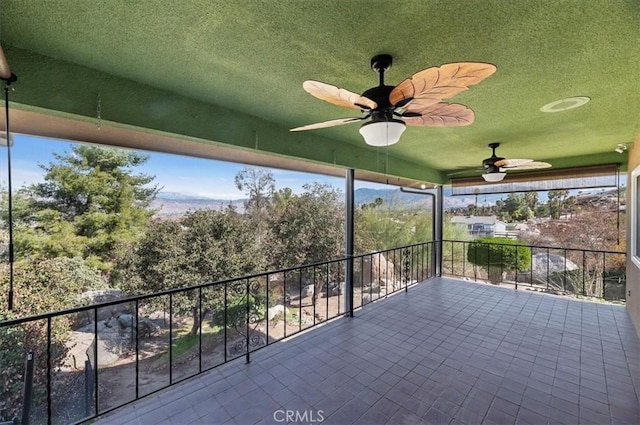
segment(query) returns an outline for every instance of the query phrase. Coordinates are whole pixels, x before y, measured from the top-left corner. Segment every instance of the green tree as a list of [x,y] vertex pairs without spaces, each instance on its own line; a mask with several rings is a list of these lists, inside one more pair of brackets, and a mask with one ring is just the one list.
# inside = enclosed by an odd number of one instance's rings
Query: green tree
[[501,283],[504,272],[517,270],[521,271],[528,270],[531,264],[531,253],[530,248],[523,246],[513,246],[519,243],[512,239],[496,237],[484,237],[473,240],[468,246],[467,255],[467,260],[473,264],[482,267],[487,271],[490,283]]
[[[303,185],[304,193],[292,196],[282,214],[271,219],[271,239],[269,244],[271,263],[271,267],[280,268],[325,261],[342,256],[344,252],[344,208],[340,192],[329,185],[313,183]],[[323,279],[317,278],[313,301],[315,303],[319,294]],[[299,276],[300,281],[308,282],[311,276]],[[290,274],[286,278],[293,279],[294,275]]]
[[532,219],[534,216],[534,212],[528,205],[524,205],[518,209],[513,215],[513,218],[518,221],[524,221]]
[[[160,221],[152,223],[131,258],[122,262],[122,267],[128,269],[125,276],[132,277],[123,280],[122,287],[129,293],[147,293],[228,279],[253,273],[264,268],[265,261],[255,241],[250,223],[230,208],[224,211],[200,210],[188,214],[178,221]],[[204,291],[202,316],[198,315],[199,309],[196,293],[184,292],[173,297],[173,308],[180,314],[190,314],[193,320],[190,334],[194,335],[199,328],[203,316],[209,313],[212,309],[220,307],[224,301],[216,291]]]
[[[275,188],[275,181],[271,172],[264,169],[246,167],[235,176],[235,182],[237,189],[243,191],[249,197],[245,203],[245,210],[255,228],[255,236],[257,241],[260,242],[265,238],[267,227],[268,207],[274,194]],[[281,192],[282,199],[286,199],[288,194]]]
[[84,145],[75,145],[70,153],[54,154],[56,161],[40,167],[45,171],[44,182],[32,185],[23,191],[28,200],[28,214],[19,215],[24,225],[16,235],[16,245],[17,255],[74,256],[80,254],[102,270],[110,270],[113,258],[113,250],[117,244],[135,240],[144,229],[153,213],[150,206],[158,191],[157,186],[149,186],[154,177],[143,174],[134,174],[134,169],[147,161],[148,156],[125,150]]
[[391,204],[383,208],[367,208],[356,212],[356,252],[361,253],[384,250],[416,243],[432,240],[432,215],[430,211],[425,211],[419,207],[408,207],[397,204]]
[[525,205],[525,201],[524,196],[514,193],[509,194],[504,203],[504,209],[508,216],[508,221],[513,221],[518,219],[517,211],[521,209]]
[[314,182],[303,186],[304,192],[299,195],[294,195],[289,201],[286,208],[279,217],[274,217],[271,226],[273,232],[271,247],[272,266],[279,268],[324,261],[343,255],[344,231],[344,209],[340,191],[328,185]]
[[526,205],[530,210],[535,211],[538,205],[538,196],[537,192],[526,192],[524,195],[524,201]]
[[559,219],[565,207],[565,203],[569,195],[569,191],[565,189],[558,190],[550,190],[548,193],[548,207],[551,217],[555,219]]
[[278,190],[273,193],[273,201],[271,205],[272,214],[278,216],[284,213],[287,207],[289,202],[293,197],[293,192],[291,188],[286,187]]

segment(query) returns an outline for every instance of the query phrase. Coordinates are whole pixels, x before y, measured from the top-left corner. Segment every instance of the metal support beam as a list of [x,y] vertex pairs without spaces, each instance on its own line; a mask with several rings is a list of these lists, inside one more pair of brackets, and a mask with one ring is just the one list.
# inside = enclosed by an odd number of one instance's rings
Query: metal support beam
[[346,206],[345,235],[345,255],[346,259],[345,276],[345,310],[349,317],[353,317],[353,300],[354,296],[353,273],[354,238],[354,189],[355,169],[348,169],[346,172],[346,182],[345,191],[346,197],[345,201]]
[[[417,189],[401,187],[401,192],[406,193],[422,195],[426,195],[430,197],[432,201],[431,207],[432,215],[431,240],[433,241],[442,240],[441,236],[439,239],[436,236],[436,231],[437,227],[436,222],[436,194],[422,190],[417,190]],[[432,246],[431,261],[432,270],[436,270],[437,258],[436,254],[437,248],[437,242],[434,242],[434,245]]]
[[443,202],[443,188],[440,184],[436,189],[434,218],[435,226],[435,232],[434,236],[435,244],[434,248],[435,254],[435,276],[442,276],[443,241],[443,219],[444,215]]

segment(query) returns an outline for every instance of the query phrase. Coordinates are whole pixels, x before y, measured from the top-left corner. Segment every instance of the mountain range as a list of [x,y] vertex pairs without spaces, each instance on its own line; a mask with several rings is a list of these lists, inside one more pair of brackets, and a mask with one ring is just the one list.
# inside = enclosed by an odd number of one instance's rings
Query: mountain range
[[[222,210],[232,205],[238,212],[243,213],[246,199],[228,200],[210,198],[175,192],[160,192],[152,204],[152,208],[156,210],[156,217],[174,217],[181,216],[188,212],[203,209]],[[399,188],[391,189],[358,188],[354,193],[354,201],[357,207],[367,204],[374,203],[377,198],[381,198],[384,205],[400,205],[411,208],[425,207],[430,210],[432,203],[431,197],[418,194],[403,193]],[[450,209],[464,207],[473,204],[480,206],[487,206],[494,205],[497,200],[505,199],[507,195],[501,194],[491,194],[475,196],[451,196],[451,188],[444,188],[444,209]],[[592,192],[602,194],[602,190],[595,190],[591,191],[585,190],[583,196]],[[546,202],[546,191],[540,194],[541,202]]]
[[[174,192],[164,192],[160,191],[150,206],[156,210],[156,217],[170,217],[181,216],[188,212],[203,209],[221,210],[231,205],[239,212],[243,212],[246,199],[231,200],[215,199],[193,195]],[[397,204],[412,207],[426,206],[427,208],[431,208],[431,198],[427,196],[404,193],[397,189],[379,189],[362,188],[354,190],[354,201],[357,207],[366,204],[373,203],[378,198],[382,199],[384,205]]]

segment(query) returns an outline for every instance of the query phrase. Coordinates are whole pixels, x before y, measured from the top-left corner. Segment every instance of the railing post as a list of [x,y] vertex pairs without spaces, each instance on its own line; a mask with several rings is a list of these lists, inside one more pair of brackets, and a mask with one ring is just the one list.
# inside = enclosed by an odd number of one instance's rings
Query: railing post
[[[519,268],[518,261],[518,245],[516,245],[516,268],[515,272],[516,276],[515,281],[515,289],[517,292],[518,288],[518,272]],[[502,245],[503,251],[502,253],[504,254],[504,250],[504,245]],[[504,263],[504,256],[503,254],[503,258],[501,259]],[[502,264],[500,264],[500,267],[502,267]],[[499,279],[502,280],[502,279],[503,278]]]
[[[84,372],[85,384],[85,395],[84,399],[85,405],[85,417],[91,417],[91,407],[93,400],[93,391],[94,386],[93,375],[93,369],[91,365],[88,354],[87,355],[88,360],[85,360],[85,368]],[[136,393],[136,399],[139,397]]]
[[[250,279],[246,279],[246,343],[246,364],[250,363]],[[301,316],[301,310],[298,315]],[[299,298],[299,303],[301,302]]]
[[567,250],[565,247],[564,252],[564,260],[563,279],[563,291],[567,292],[566,291],[566,287],[567,273],[566,275],[567,269]]
[[549,290],[550,270],[550,251],[548,247],[547,246],[546,254],[547,252],[546,258],[547,256],[547,262],[546,275],[547,273],[546,282],[546,288],[547,292]]
[[[303,271],[302,273],[303,268],[298,271],[298,280],[299,290],[298,307],[299,331],[303,330],[302,329],[302,277]],[[249,287],[246,288],[248,288],[247,292],[249,291]],[[249,317],[247,314],[247,318]]]
[[[47,388],[47,424],[50,425],[52,421],[52,373],[51,369],[52,347],[52,319],[50,315],[47,319]],[[97,349],[97,326],[95,326],[96,332],[95,346]],[[97,390],[96,393],[96,415],[98,411],[97,398]],[[96,369],[97,367],[97,361],[96,362]],[[97,353],[95,358],[97,359]],[[97,318],[96,321],[97,324]]]
[[33,381],[34,365],[34,354],[32,350],[29,350],[26,357],[24,382],[23,405],[21,421],[21,424],[25,425],[29,425],[30,421],[30,414],[32,398]]
[[198,319],[199,323],[198,336],[198,355],[199,373],[203,372],[202,371],[202,331],[203,325],[202,294],[202,287],[198,287],[198,295],[199,299],[198,306],[198,312],[199,316]]
[[408,286],[411,275],[410,274],[410,252],[408,247],[404,247],[406,248],[403,251],[403,265],[405,293],[406,292],[408,291]]
[[313,324],[315,327],[316,323],[316,308],[317,298],[316,289],[317,285],[316,276],[316,267],[314,264],[313,269],[313,292],[312,296],[313,314]]
[[434,218],[435,222],[435,231],[434,238],[435,242],[434,251],[435,264],[434,265],[435,274],[438,278],[442,276],[443,260],[443,215],[444,211],[443,206],[443,188],[441,184],[436,189]]
[[353,300],[354,296],[353,277],[354,234],[354,183],[355,173],[354,169],[347,169],[346,174],[346,186],[345,188],[346,200],[345,240],[345,254],[346,258],[345,273],[345,311],[349,317],[353,317]]
[[586,296],[585,280],[586,264],[586,252],[587,251],[583,250],[583,262],[582,281],[582,295],[585,296]]
[[602,298],[606,300],[606,253],[604,252],[602,253],[603,259],[602,279]]
[[94,332],[93,359],[94,357],[93,370],[94,375],[93,378],[94,402],[95,415],[97,416],[99,413],[99,367],[98,332],[98,308],[96,307],[93,309],[94,313]]
[[451,244],[451,275],[453,276],[457,276],[455,273],[455,261],[454,263],[455,257],[455,247],[454,243],[455,243],[452,239]]
[[[228,282],[225,281],[223,291],[224,291],[223,298],[223,306],[224,310],[223,319],[223,327],[224,349],[224,362],[226,363],[228,359],[227,334],[228,321],[227,316],[228,302],[227,297],[228,299]],[[287,304],[283,300],[285,316],[285,324],[286,322],[286,314]],[[283,296],[286,292],[286,284],[283,283]]]
[[172,348],[173,340],[173,292],[170,292],[169,295],[169,350],[169,385],[173,384],[172,364],[173,360],[173,346]]
[[135,398],[138,399],[139,397],[139,313],[139,299],[135,299],[135,327],[136,325],[135,332]]

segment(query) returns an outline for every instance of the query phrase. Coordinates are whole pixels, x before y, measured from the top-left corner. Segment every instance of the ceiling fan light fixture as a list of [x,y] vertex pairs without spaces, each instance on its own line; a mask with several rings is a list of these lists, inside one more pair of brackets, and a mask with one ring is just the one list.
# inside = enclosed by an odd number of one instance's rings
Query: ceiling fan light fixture
[[361,126],[359,131],[368,145],[379,147],[384,147],[392,145],[398,142],[406,128],[406,124],[402,121],[393,119],[388,121],[374,121],[366,123]]
[[492,172],[490,173],[486,173],[482,175],[483,179],[487,182],[491,182],[492,183],[501,181],[505,178],[506,174],[505,172]]

